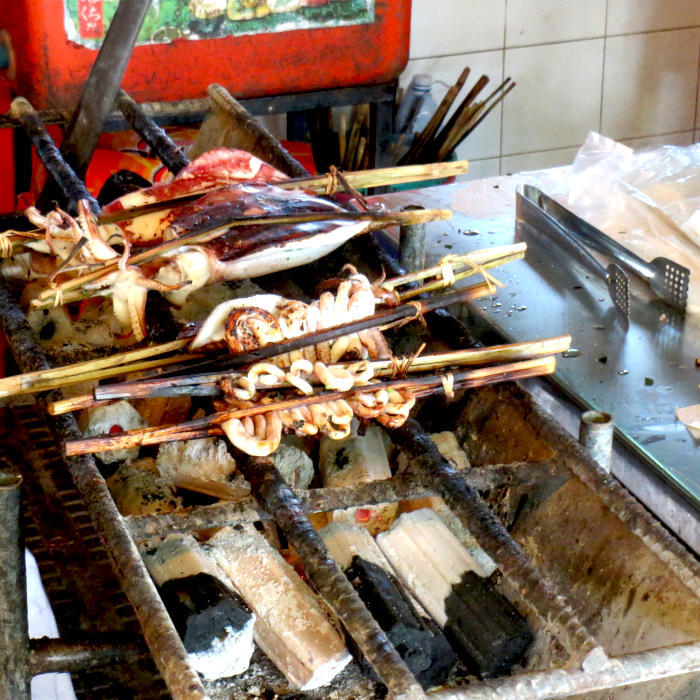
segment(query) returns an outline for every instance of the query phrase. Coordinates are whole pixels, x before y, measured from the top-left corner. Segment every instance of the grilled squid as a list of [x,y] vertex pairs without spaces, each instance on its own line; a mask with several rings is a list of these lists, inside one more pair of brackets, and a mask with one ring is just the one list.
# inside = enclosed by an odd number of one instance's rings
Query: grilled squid
[[[354,267],[347,265],[343,271],[349,276],[338,284],[336,293],[323,292],[319,298],[309,304],[275,295],[259,295],[245,299],[230,300],[219,305],[213,310],[190,345],[191,350],[227,345],[231,352],[235,354],[319,331],[373,315],[376,307],[375,289],[364,275],[358,273]],[[327,364],[338,362],[341,358],[356,359],[375,359],[389,357],[391,353],[385,339],[378,329],[369,329],[277,356],[274,361],[278,365],[288,367],[300,359]]]

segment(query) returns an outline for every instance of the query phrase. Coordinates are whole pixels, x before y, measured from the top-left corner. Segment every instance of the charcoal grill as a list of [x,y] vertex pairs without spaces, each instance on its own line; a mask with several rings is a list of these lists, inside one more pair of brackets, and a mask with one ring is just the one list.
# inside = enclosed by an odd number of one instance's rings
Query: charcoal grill
[[[195,531],[243,522],[273,519],[299,553],[309,580],[338,616],[384,685],[352,665],[333,685],[309,697],[382,697],[385,685],[391,697],[423,697],[423,693],[342,575],[329,559],[308,520],[307,514],[431,495],[441,496],[499,567],[500,589],[527,619],[536,637],[526,668],[511,677],[481,682],[471,677],[457,686],[428,692],[434,698],[553,698],[605,691],[605,697],[625,697],[624,686],[642,683],[647,697],[691,697],[700,687],[700,567],[696,559],[516,385],[474,391],[445,412],[444,420],[430,429],[454,429],[476,444],[474,469],[457,473],[439,453],[416,420],[394,432],[395,441],[411,456],[411,469],[387,481],[353,487],[292,492],[265,461],[251,461],[246,469],[254,494],[244,501],[192,507],[166,514],[122,518],[91,455],[61,459],[60,443],[80,436],[73,415],[47,416],[44,397],[34,404],[6,408],[2,458],[4,481],[0,483],[2,579],[2,664],[8,671],[0,684],[0,695],[23,698],[31,675],[53,670],[71,670],[79,697],[137,696],[146,698],[269,697],[290,692],[264,658],[256,654],[253,670],[234,680],[204,685],[193,669],[136,548],[136,541],[175,531]],[[62,632],[61,641],[29,641],[23,619],[20,535],[35,555]],[[35,371],[49,366],[9,288],[0,285],[0,317],[19,371]],[[85,187],[56,151],[50,149],[47,164],[70,198]],[[445,339],[468,333],[455,318],[440,313],[431,330]],[[151,138],[154,126],[147,118],[138,128],[166,163],[172,143]],[[41,152],[47,140],[36,114],[23,123]],[[22,474],[25,518],[20,527],[17,514],[20,485],[14,474]],[[653,612],[645,619],[639,609],[650,599]],[[568,527],[571,533],[554,542],[556,530]]]

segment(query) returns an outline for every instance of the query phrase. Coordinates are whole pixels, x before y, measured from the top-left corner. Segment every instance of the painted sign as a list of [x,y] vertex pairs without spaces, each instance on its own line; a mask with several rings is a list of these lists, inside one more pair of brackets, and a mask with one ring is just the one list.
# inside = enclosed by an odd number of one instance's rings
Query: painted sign
[[[316,28],[322,28],[371,23],[375,21],[374,0],[188,0],[153,0],[136,43],[149,44],[168,43],[176,39],[188,39],[192,40]],[[98,49],[118,5],[118,0],[64,0],[65,26],[68,39],[88,48]]]

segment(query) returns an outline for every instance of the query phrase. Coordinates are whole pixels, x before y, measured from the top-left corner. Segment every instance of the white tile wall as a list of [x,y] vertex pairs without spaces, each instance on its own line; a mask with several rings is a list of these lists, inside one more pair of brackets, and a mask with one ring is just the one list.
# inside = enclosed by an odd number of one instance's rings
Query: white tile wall
[[591,128],[597,128],[599,122],[603,60],[603,39],[588,40],[509,49],[505,53],[505,73],[513,78],[518,85],[504,101],[502,148],[504,154],[515,154],[569,146],[580,143]]
[[481,51],[503,47],[506,0],[412,0],[410,58],[419,58]]
[[603,36],[605,27],[606,0],[560,0],[556,2],[549,0],[508,0],[507,5],[506,28],[505,40],[508,47],[512,47],[568,41]]
[[603,84],[603,106],[601,127],[604,134],[618,139],[688,130],[694,128],[698,79],[698,52],[700,45],[700,28],[696,28],[611,37],[606,40],[605,73]]
[[700,25],[700,3],[696,0],[607,0],[607,31],[608,35],[645,32],[657,30],[695,26]]
[[[469,84],[483,71],[495,85],[500,77],[511,76],[518,84],[504,101],[502,112],[496,109],[458,149],[458,156],[472,161],[470,177],[508,172],[570,163],[590,129],[638,147],[663,143],[683,144],[700,139],[700,0],[413,0],[410,59],[401,82],[406,85],[415,72],[428,72],[438,81],[452,83],[465,65],[473,68]],[[438,100],[446,89],[439,84],[434,87]]]

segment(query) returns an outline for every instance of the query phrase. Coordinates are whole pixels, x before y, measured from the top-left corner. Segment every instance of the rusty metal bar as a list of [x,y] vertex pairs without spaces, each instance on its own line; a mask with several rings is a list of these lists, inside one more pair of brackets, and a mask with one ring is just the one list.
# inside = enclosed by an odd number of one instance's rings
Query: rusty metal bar
[[309,580],[339,618],[375,671],[387,687],[392,697],[397,699],[424,698],[425,694],[387,637],[361,600],[351,584],[328,553],[322,540],[309,521],[301,503],[268,458],[241,458],[237,455],[239,467],[250,483],[255,495],[271,514],[299,555]]
[[11,102],[10,115],[18,120],[31,140],[40,159],[48,172],[62,192],[66,200],[73,203],[80,199],[88,200],[92,212],[99,215],[100,207],[83,182],[64,159],[41,120],[39,115],[25,98],[19,96]]
[[83,175],[91,159],[103,128],[103,122],[113,107],[115,99],[139,32],[146,14],[150,6],[150,0],[120,0],[85,85],[77,108],[67,129],[61,151],[79,175]]
[[[164,513],[130,516],[125,519],[132,535],[137,540],[166,535],[171,532],[200,531],[239,523],[270,519],[270,515],[259,507],[252,497],[235,502],[222,502]],[[392,480],[365,483],[350,487],[322,488],[295,491],[306,513],[328,512],[333,510],[400,501],[411,498],[421,498],[435,495],[435,489],[413,482]],[[497,465],[458,472],[474,490],[487,491],[497,487],[531,485],[559,477],[554,467],[546,463],[535,462]]]
[[[424,268],[425,264],[426,224],[401,225],[400,232],[399,251],[400,265],[409,272],[415,272]],[[423,209],[424,207],[417,205],[410,205],[403,210],[410,210]]]
[[412,472],[426,484],[432,485],[499,567],[503,574],[517,585],[520,602],[538,615],[547,629],[558,638],[571,656],[579,661],[595,650],[597,657],[602,654],[593,638],[580,621],[571,607],[565,600],[542,576],[525,553],[479,496],[439,452],[436,446],[415,420],[409,418],[403,426],[391,432],[394,443],[406,452]]
[[[34,675],[56,672],[73,672],[87,670],[113,664],[134,664],[145,655],[146,649],[133,641],[133,634],[127,640],[125,635],[110,634],[109,641],[80,641],[68,642],[57,639],[46,638],[31,640],[31,647],[28,664],[29,674]],[[115,637],[125,637],[120,644]]]
[[296,160],[289,153],[275,137],[257,121],[250,114],[224,87],[213,83],[208,89],[208,93],[214,105],[237,124],[240,133],[245,139],[241,147],[275,167],[291,177],[304,177],[310,173]]
[[27,671],[27,663],[29,656],[29,644],[27,614],[24,551],[20,529],[21,489],[22,477],[4,469],[0,474],[0,658],[2,662],[2,668],[0,672],[0,698],[10,700],[30,700],[30,676]]
[[700,596],[700,561],[680,543],[678,539],[668,532],[618,480],[599,466],[586,450],[572,440],[564,428],[546,415],[533,401],[527,419],[544,438],[555,445],[566,445],[566,449],[557,449],[557,459],[559,466],[568,469],[597,495],[605,506],[629,527],[631,531],[644,542],[645,546],[662,560],[696,596]]
[[116,105],[130,125],[144,140],[169,171],[175,175],[187,165],[189,161],[182,148],[178,147],[161,127],[157,125],[125,91],[120,90],[117,96]]
[[651,681],[700,671],[700,642],[695,642],[635,653],[613,658],[598,671],[592,672],[580,669],[560,669],[521,674],[515,676],[477,683],[470,683],[468,687],[448,689],[430,693],[429,697],[438,700],[535,700],[544,700],[592,693],[596,691]]
[[[75,483],[85,501],[96,528],[110,550],[120,582],[139,619],[148,646],[168,688],[174,698],[192,700],[207,697],[197,674],[188,663],[187,654],[124,523],[109,493],[107,486],[92,457],[88,455],[64,460]],[[48,369],[49,363],[33,339],[31,330],[23,313],[10,294],[4,281],[0,279],[0,315],[11,351],[21,372]],[[76,439],[81,435],[72,413],[47,420],[57,440]]]

